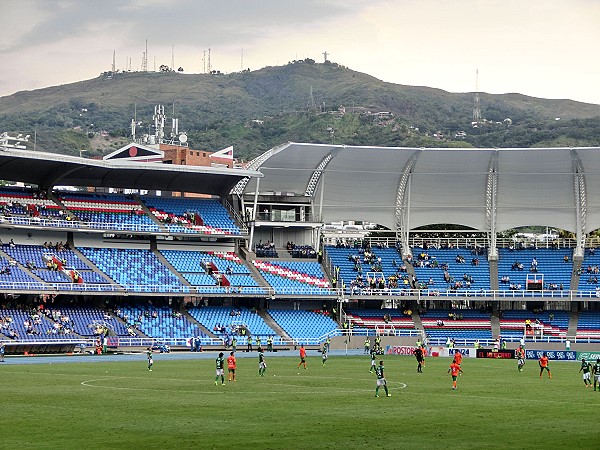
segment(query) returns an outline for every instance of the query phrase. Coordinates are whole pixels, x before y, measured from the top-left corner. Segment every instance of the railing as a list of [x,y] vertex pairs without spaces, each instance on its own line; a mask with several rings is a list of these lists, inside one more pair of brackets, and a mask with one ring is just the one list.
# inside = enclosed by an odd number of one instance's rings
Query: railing
[[[126,232],[153,233],[163,232],[157,224],[127,223],[91,222],[85,221],[58,219],[50,219],[38,217],[4,216],[0,216],[0,223],[9,223],[16,226],[28,226],[77,229]],[[220,228],[204,232],[195,230],[193,227],[187,227],[180,225],[188,231],[187,234],[194,233],[200,234],[217,235],[221,234],[232,235],[240,235],[240,228]]]
[[267,296],[274,298],[280,296],[322,297],[324,296],[335,297],[341,300],[370,297],[393,298],[405,298],[434,301],[461,298],[461,299],[494,301],[507,300],[519,300],[574,301],[578,300],[593,301],[600,301],[600,290],[580,290],[576,291],[564,290],[527,291],[461,290],[456,291],[429,289],[422,290],[403,288],[381,289],[364,289],[352,291],[352,289],[308,287],[301,288],[295,287],[225,286],[200,286],[139,284],[84,283],[30,282],[17,281],[13,282],[0,281],[0,291],[38,291],[71,292],[75,291],[90,293],[98,292],[107,293],[152,293],[174,295],[206,295]]

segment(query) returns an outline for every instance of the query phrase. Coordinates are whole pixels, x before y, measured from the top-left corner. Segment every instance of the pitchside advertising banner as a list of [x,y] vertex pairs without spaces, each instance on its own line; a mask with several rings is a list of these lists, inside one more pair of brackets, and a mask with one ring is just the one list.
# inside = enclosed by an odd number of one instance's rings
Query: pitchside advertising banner
[[480,348],[476,350],[476,358],[484,358],[505,359],[511,359],[515,357],[515,350],[509,349],[496,350]]
[[[429,347],[427,356],[453,357],[456,352],[460,352],[464,357],[476,357],[475,349],[471,348],[457,348],[435,347]],[[389,355],[413,355],[415,347],[407,346],[387,346],[385,353]]]
[[[545,352],[549,360],[556,360],[574,361],[578,359],[578,353],[573,351],[559,351],[537,350],[526,350],[526,359],[540,359]],[[580,352],[579,354],[592,355],[596,353],[592,353]],[[589,357],[583,356],[587,359]]]
[[600,352],[577,352],[577,360],[585,359],[588,361],[594,361],[598,359],[600,359]]

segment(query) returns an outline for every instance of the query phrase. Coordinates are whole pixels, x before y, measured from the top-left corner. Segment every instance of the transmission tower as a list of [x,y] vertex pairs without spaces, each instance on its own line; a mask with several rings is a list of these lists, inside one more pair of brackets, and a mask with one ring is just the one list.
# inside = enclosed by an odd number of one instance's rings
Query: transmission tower
[[112,67],[112,72],[115,73],[116,71],[116,60],[115,62],[116,56],[116,52],[117,51],[113,50],[113,54]]
[[310,86],[310,92],[309,99],[307,105],[307,106],[309,110],[314,110],[316,109],[316,105],[313,93],[313,88],[314,87]]
[[143,72],[147,72],[148,70],[148,49],[147,40],[146,38],[145,45],[145,51],[143,54],[142,60],[142,64],[141,71]]
[[473,115],[472,124],[473,127],[477,127],[482,121],[481,117],[480,100],[479,96],[478,73],[478,69],[476,69],[476,87],[474,97]]

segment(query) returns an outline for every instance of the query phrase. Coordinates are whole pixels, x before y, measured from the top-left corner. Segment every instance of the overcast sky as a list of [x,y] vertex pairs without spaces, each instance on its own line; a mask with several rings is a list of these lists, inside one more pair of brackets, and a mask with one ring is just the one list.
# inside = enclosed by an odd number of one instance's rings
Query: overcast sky
[[454,92],[471,92],[475,90],[475,71],[479,69],[479,91],[493,93],[515,92],[542,98],[565,98],[600,104],[600,0],[239,0],[0,0],[0,15],[3,31],[0,40],[0,95],[89,79],[111,69],[114,50],[117,69],[125,69],[130,57],[132,70],[140,70],[146,39],[148,39],[148,69],[165,64],[171,67],[172,49],[176,68],[183,67],[186,73],[203,73],[203,53],[211,49],[212,68],[224,72],[238,71],[242,67],[254,70],[308,57],[322,63],[324,50],[332,61],[392,83],[435,87]]

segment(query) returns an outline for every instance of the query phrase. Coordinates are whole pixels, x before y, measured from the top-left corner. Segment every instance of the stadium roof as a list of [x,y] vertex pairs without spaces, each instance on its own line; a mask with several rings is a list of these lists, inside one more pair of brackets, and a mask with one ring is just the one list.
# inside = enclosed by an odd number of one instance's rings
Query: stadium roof
[[[253,161],[249,167],[265,174],[259,183],[259,194],[276,193],[309,197],[313,200],[315,214],[322,210],[322,221],[329,222],[344,220],[363,220],[377,223],[395,230],[399,228],[410,229],[440,223],[452,223],[483,230],[501,231],[521,226],[542,225],[573,231],[589,232],[600,227],[600,197],[592,194],[600,191],[600,148],[523,148],[489,149],[401,148],[289,143],[270,150]],[[255,192],[257,183],[255,179],[241,183],[235,188],[248,194]],[[400,216],[406,225],[398,226]]]
[[44,188],[52,187],[57,185],[138,189],[189,192],[223,196],[227,194],[235,184],[245,177],[253,178],[263,176],[259,173],[249,170],[209,167],[136,162],[102,161],[49,153],[18,150],[0,151],[0,179],[8,181],[17,181],[34,184]]

